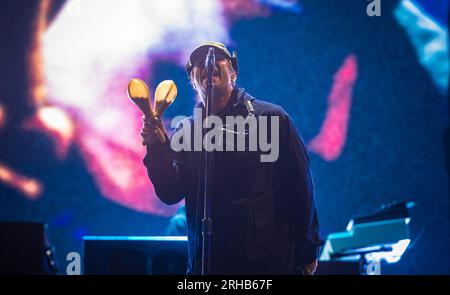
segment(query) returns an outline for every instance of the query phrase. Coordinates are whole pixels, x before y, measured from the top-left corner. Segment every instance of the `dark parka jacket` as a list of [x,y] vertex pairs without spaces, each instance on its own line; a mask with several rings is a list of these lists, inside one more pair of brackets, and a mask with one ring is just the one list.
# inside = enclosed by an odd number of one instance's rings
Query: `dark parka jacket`
[[[272,116],[277,116],[279,121],[279,158],[273,162],[260,162],[261,151],[213,151],[213,170],[211,188],[212,240],[210,274],[291,274],[296,272],[298,268],[315,260],[323,241],[320,235],[308,154],[303,141],[296,130],[290,117],[282,108],[274,104],[257,100],[240,88],[235,88],[228,106],[220,115],[225,120],[225,116],[243,116],[254,115],[259,123],[261,116],[268,116],[270,125]],[[158,197],[166,204],[174,204],[185,198],[188,233],[188,274],[199,274],[201,269],[202,238],[201,221],[203,214],[203,199],[204,175],[202,166],[204,151],[174,151],[167,139],[165,144],[157,143],[148,146],[144,162]],[[186,119],[194,126],[194,115]],[[176,130],[179,131],[187,121],[183,121]],[[251,108],[245,101],[251,101]],[[274,137],[269,134],[269,142]],[[242,136],[248,136],[248,132]]]

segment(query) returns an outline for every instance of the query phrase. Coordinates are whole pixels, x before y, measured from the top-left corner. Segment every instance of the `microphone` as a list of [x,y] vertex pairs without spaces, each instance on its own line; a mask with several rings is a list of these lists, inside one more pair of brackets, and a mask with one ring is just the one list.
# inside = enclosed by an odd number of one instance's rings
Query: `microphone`
[[207,70],[207,83],[208,87],[212,86],[212,80],[215,64],[215,57],[214,48],[212,47],[210,47],[208,51],[208,52],[205,63],[205,67]]

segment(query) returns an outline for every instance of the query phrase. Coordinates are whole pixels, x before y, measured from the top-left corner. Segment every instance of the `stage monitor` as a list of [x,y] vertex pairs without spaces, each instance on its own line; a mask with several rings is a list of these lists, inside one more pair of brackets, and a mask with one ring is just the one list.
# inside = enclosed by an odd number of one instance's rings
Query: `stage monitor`
[[177,274],[182,275],[186,274],[187,266],[187,237],[182,236],[83,236],[84,244],[84,274],[91,275],[168,275]]

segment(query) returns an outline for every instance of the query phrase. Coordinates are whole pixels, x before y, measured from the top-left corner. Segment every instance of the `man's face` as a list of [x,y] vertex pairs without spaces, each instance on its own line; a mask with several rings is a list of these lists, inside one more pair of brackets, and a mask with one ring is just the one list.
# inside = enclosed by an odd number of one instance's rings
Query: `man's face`
[[[228,92],[233,89],[235,83],[236,77],[236,73],[232,68],[229,59],[220,59],[216,61],[213,74],[213,80],[214,90],[217,95],[222,95]],[[207,71],[205,67],[200,63],[194,63],[194,66],[191,72],[191,79],[197,90],[202,94],[202,98],[205,97],[207,86]]]

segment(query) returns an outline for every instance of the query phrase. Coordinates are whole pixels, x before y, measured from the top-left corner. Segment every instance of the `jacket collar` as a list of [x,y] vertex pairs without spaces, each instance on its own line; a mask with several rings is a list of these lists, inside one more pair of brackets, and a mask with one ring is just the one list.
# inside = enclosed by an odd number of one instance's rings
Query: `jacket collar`
[[[246,92],[244,88],[239,87],[235,86],[233,90],[231,95],[232,97],[231,99],[233,100],[231,109],[226,111],[227,112],[232,111],[239,107],[244,106],[246,109],[245,100],[250,100],[251,103],[252,101],[256,99]],[[201,102],[196,103],[194,107],[196,108],[200,108],[204,109],[204,106],[203,101],[199,101]]]

